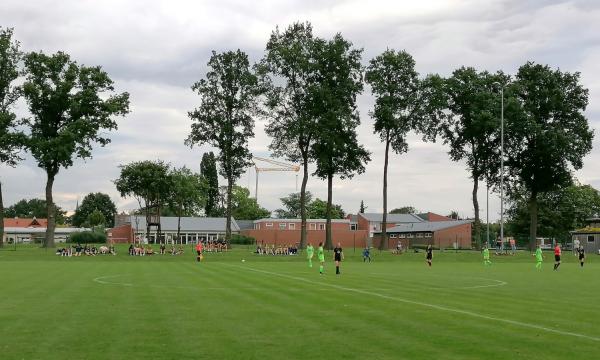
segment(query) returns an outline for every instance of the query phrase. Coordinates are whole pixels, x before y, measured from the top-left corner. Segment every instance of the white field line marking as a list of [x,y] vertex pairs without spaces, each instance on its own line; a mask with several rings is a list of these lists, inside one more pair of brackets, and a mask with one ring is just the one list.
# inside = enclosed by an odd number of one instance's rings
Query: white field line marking
[[483,319],[509,324],[522,327],[535,329],[556,334],[570,336],[600,342],[600,338],[596,337],[567,331],[563,331],[529,323],[485,315],[465,310],[457,309],[440,305],[421,302],[372,292],[358,289],[345,287],[333,284],[322,283],[299,277],[275,273],[269,271],[234,265],[227,265],[247,270],[290,279],[323,286],[328,286],[336,289],[368,295],[385,299],[434,309],[442,311],[460,314]]
[[[141,287],[164,288],[191,289],[200,290],[265,290],[270,288],[268,287],[205,287],[199,286],[195,287],[189,286],[174,286],[152,285],[148,285],[125,283],[120,282],[106,281],[108,279],[129,275],[127,274],[120,274],[122,275],[101,276],[93,279],[94,282],[104,285],[111,285],[133,287]],[[385,291],[389,291],[394,289],[388,288],[375,288],[373,289],[369,289],[367,290]],[[336,290],[331,288],[319,288],[311,290],[331,291]],[[291,290],[304,291],[301,289],[289,289]]]
[[[487,281],[491,281],[495,282],[494,284],[478,285],[473,286],[455,287],[419,287],[426,289],[442,290],[463,289],[475,289],[479,288],[498,287],[507,285],[508,283],[504,281],[499,280],[480,277],[471,277],[467,279],[483,280]],[[401,282],[403,281],[402,278],[392,277],[385,280],[390,281],[398,280]],[[388,274],[374,273],[370,273],[370,275],[390,275]]]

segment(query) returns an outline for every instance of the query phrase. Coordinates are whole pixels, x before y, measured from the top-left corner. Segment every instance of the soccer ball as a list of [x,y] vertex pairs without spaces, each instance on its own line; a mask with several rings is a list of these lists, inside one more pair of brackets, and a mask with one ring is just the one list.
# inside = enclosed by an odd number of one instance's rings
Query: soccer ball
[[245,259],[240,260],[243,262],[245,262]]

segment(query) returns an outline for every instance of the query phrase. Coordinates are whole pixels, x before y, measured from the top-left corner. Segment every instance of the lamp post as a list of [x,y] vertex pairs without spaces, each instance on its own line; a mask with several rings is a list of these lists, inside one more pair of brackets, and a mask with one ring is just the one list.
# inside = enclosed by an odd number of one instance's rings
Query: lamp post
[[504,89],[504,85],[498,82],[494,82],[494,85],[500,86],[501,100],[501,159],[500,181],[501,213],[500,235],[501,245],[501,251],[503,250],[504,242],[504,94],[503,96]]

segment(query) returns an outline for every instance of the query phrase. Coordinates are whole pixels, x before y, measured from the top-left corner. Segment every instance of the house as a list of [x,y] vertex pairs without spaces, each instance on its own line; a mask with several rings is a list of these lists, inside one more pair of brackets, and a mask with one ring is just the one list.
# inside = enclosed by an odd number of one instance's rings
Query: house
[[[360,213],[356,215],[348,215],[346,219],[356,219],[355,223],[357,224],[357,230],[367,230],[369,233],[369,237],[372,238],[375,233],[381,231],[381,227],[383,219],[383,213]],[[390,228],[400,224],[425,222],[422,218],[414,214],[387,214],[387,227]]]
[[[178,227],[178,217],[160,217],[161,229],[161,233],[159,238],[155,228],[151,229],[149,239],[146,239],[146,220],[145,216],[135,215],[117,215],[115,219],[115,227],[107,231],[109,241],[116,243],[131,243],[135,240],[144,242],[155,243],[161,242],[170,243],[176,242]],[[200,241],[212,241],[224,239],[226,230],[226,218],[194,217],[182,217],[180,223],[180,240],[176,243],[189,244],[194,244]],[[239,233],[240,229],[236,221],[232,217],[231,227],[232,233]]]
[[[2,241],[7,244],[22,243],[42,242],[45,237],[45,235],[47,228],[47,219],[39,219],[35,218],[8,218],[4,219],[4,235]],[[78,232],[89,230],[85,228],[80,228],[64,227],[57,225],[55,229],[55,233],[54,238],[56,243],[62,243],[66,242],[71,234]]]
[[573,231],[571,231],[571,235],[573,243],[574,244],[578,243],[584,247],[586,253],[596,253],[600,254],[600,218],[591,218],[586,220],[587,226],[584,228]]
[[[300,243],[301,235],[301,219],[286,219],[268,218],[264,219],[255,220],[253,229],[242,230],[241,234],[255,238],[257,243],[273,245],[281,244],[288,245],[296,245]],[[342,247],[364,247],[367,243],[369,233],[365,230],[353,230],[351,226],[351,221],[347,219],[331,219],[332,238],[334,245],[339,242]],[[307,241],[315,246],[321,242],[325,243],[326,233],[326,219],[307,219]]]
[[[387,248],[394,248],[400,241],[405,248],[411,247],[431,245],[436,248],[461,248],[463,249],[472,247],[471,226],[471,220],[450,220],[448,221],[427,221],[401,224],[387,229],[388,241]],[[377,231],[374,237],[374,245],[380,243],[381,239],[381,231]]]

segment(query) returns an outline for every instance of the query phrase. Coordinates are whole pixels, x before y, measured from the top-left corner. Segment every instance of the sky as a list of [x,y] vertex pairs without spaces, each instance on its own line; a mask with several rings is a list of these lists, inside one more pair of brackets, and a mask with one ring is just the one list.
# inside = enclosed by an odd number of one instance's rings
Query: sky
[[[60,171],[54,185],[54,201],[64,209],[72,211],[87,193],[100,191],[109,194],[121,212],[137,207],[133,199],[120,197],[112,181],[119,176],[119,165],[134,161],[162,159],[177,167],[185,166],[198,171],[202,153],[212,150],[206,146],[190,148],[183,145],[192,125],[187,113],[199,104],[199,98],[189,87],[204,76],[211,53],[241,48],[255,62],[260,60],[270,33],[278,26],[283,28],[297,21],[311,21],[316,36],[330,37],[339,32],[363,52],[363,64],[389,48],[408,51],[415,58],[417,71],[423,76],[434,72],[446,77],[460,65],[515,74],[520,65],[532,61],[570,72],[581,72],[581,81],[589,90],[589,104],[586,114],[597,135],[600,120],[600,1],[456,0],[336,1],[332,0],[262,1],[227,0],[211,1],[90,1],[77,0],[43,1],[1,0],[0,5],[0,27],[14,27],[15,36],[24,51],[65,52],[80,64],[101,65],[114,81],[117,90],[130,92],[131,113],[118,120],[118,130],[110,134],[112,142],[104,148],[95,146],[92,159],[76,160],[73,166]],[[455,209],[463,217],[473,217],[471,194],[472,184],[464,163],[450,161],[443,143],[423,143],[418,135],[410,134],[408,154],[391,155],[389,174],[389,207],[412,206],[419,210],[446,214]],[[373,130],[373,120],[368,116],[374,102],[369,87],[358,99],[361,122],[358,139],[372,154],[365,173],[348,180],[334,180],[333,200],[349,213],[357,213],[362,199],[370,212],[382,212],[382,183],[384,148]],[[0,173],[5,207],[23,198],[44,198],[45,174],[29,155],[14,169],[0,165]],[[296,175],[288,172],[260,173],[258,202],[271,211],[281,207],[279,198],[296,191]],[[600,188],[600,137],[596,136],[593,151],[585,158],[584,167],[575,174],[580,182]],[[256,118],[255,137],[249,142],[253,155],[268,157],[270,140],[263,131],[267,119]],[[307,187],[315,196],[326,199],[327,183],[311,176]],[[491,193],[489,204],[490,221],[499,218],[500,203],[498,194]],[[254,191],[255,172],[250,168],[237,183]],[[486,192],[483,184],[478,192],[482,218],[486,219]],[[16,110],[20,117],[28,116],[26,105],[21,101]]]

